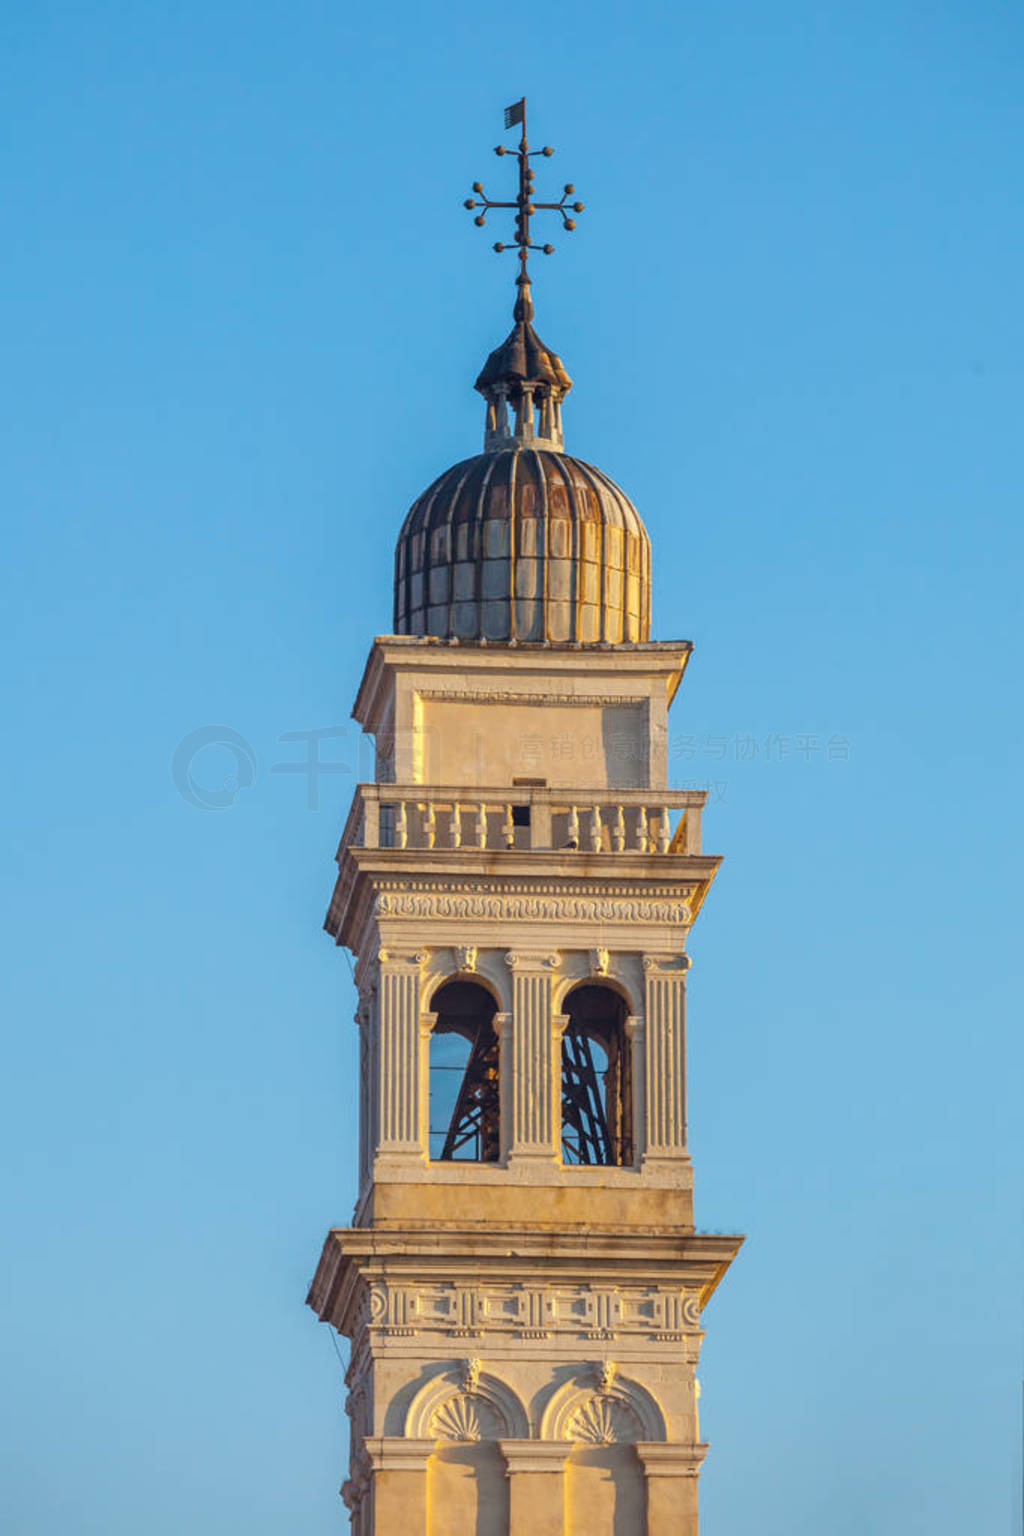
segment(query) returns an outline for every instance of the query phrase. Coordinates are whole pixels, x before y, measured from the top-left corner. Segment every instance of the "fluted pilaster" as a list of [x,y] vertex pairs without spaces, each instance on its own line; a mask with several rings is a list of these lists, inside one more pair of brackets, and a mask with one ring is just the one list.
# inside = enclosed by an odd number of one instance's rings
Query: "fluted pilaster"
[[560,962],[558,954],[510,952],[505,959],[513,973],[511,1128],[510,1152],[513,1157],[525,1156],[555,1158],[559,1126],[559,1098],[561,1075],[560,1048],[561,1023],[553,1018],[552,989],[553,974]]
[[643,961],[645,980],[644,1070],[646,1093],[645,1156],[658,1157],[685,1155],[687,1145],[685,1079],[685,979],[690,960],[685,955],[665,956],[645,955]]
[[379,1123],[378,1151],[382,1153],[423,1156],[421,1133],[422,1109],[422,1064],[420,995],[422,965],[427,957],[426,952],[400,953],[382,949],[379,953],[378,1016],[378,1043],[379,1055],[377,1096]]

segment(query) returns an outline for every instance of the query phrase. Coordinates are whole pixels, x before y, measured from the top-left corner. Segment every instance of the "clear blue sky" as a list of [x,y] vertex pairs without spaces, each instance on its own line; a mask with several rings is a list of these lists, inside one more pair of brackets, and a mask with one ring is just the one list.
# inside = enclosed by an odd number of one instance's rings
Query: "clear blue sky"
[[[542,174],[575,183],[588,211],[537,275],[538,327],[578,381],[565,410],[568,446],[621,481],[654,540],[655,634],[698,647],[673,720],[674,781],[712,784],[706,841],[727,860],[692,939],[691,1096],[700,1224],[749,1239],[707,1315],[705,1536],[1015,1536],[1019,1530],[1021,1351],[1020,695],[1024,13],[1006,0],[535,6],[53,3],[7,4],[0,19],[3,168],[0,410],[5,516],[5,995],[1,1479],[8,1536],[281,1536],[341,1532],[346,1429],[337,1356],[302,1301],[326,1229],[352,1213],[355,1102],[353,996],[346,959],[320,931],[358,752],[348,713],[372,634],[390,626],[391,550],[406,507],[432,477],[481,441],[474,371],[507,329],[511,270],[459,206],[476,176],[496,177],[501,107],[527,91],[537,139],[559,146]],[[224,812],[196,810],[174,789],[170,760],[182,737],[216,723],[251,743],[256,777]],[[324,750],[342,764],[310,811],[289,732],[347,726]],[[228,764],[208,747],[195,772],[218,783]]]

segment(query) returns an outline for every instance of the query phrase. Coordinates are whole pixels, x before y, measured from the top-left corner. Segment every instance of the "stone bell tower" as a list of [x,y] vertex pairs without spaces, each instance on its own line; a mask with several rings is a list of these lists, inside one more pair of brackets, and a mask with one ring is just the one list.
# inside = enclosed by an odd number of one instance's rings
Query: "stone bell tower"
[[569,375],[534,330],[526,259],[533,191],[522,103],[521,130],[516,323],[476,381],[486,401],[485,451],[449,469],[413,504],[397,541],[394,632],[374,640],[353,713],[376,743],[377,781],[358,786],[338,852],[339,873],[325,926],[356,958],[360,1092],[359,1193],[352,1226],[329,1232],[308,1300],[318,1315],[350,1339],[351,1468],[343,1492],[356,1536],[696,1536],[700,1439],[695,1378],[703,1309],[742,1240],[696,1233],[686,1126],[685,1040],[686,940],[720,862],[701,849],[702,793],[667,789],[667,714],[692,650],[687,641],[650,641],[650,543],[637,511],[607,475],[563,451],[561,410]]

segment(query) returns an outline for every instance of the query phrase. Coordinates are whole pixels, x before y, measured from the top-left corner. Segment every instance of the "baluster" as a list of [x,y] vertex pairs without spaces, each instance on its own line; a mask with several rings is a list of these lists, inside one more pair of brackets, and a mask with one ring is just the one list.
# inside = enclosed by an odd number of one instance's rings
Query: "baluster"
[[597,852],[601,851],[602,843],[602,826],[599,806],[595,805],[591,810],[590,825],[590,841],[592,851]]
[[614,847],[616,852],[622,852],[625,847],[626,833],[624,811],[624,807],[620,804],[617,809],[613,830]]
[[508,804],[505,809],[505,816],[502,829],[507,849],[513,849],[515,845],[515,828],[513,818],[513,809],[511,804]]
[[407,848],[408,831],[406,802],[402,800],[397,803],[395,819],[395,846],[400,849]]
[[669,812],[667,807],[661,807],[657,843],[659,853],[666,854],[669,850],[670,838]]
[[487,845],[487,819],[486,806],[484,802],[479,802],[478,813],[476,823],[476,831],[477,845],[479,849],[485,849]]
[[436,840],[436,816],[434,803],[428,800],[425,804],[424,810],[423,827],[426,849],[434,849]]
[[636,851],[647,852],[649,844],[648,821],[646,807],[641,805],[638,810],[636,829]]
[[577,806],[573,805],[570,808],[568,820],[568,846],[573,849],[578,849],[580,832],[578,810]]
[[461,815],[461,808],[458,802],[453,803],[450,824],[450,830],[452,847],[456,849],[461,848],[462,844]]

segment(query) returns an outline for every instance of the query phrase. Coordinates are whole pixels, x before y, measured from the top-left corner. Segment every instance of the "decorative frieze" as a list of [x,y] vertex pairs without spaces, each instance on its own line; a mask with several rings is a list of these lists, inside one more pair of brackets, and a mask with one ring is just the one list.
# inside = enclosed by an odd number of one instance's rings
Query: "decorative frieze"
[[[357,1334],[367,1328],[383,1336],[400,1337],[431,1333],[453,1338],[479,1338],[496,1335],[521,1338],[571,1337],[580,1340],[630,1339],[672,1344],[701,1334],[700,1304],[697,1292],[652,1286],[531,1285],[441,1282],[426,1285],[374,1283],[368,1287],[369,1305]],[[607,1361],[599,1372],[596,1383],[599,1391],[611,1390],[615,1367]],[[471,1374],[472,1360],[465,1369]]]
[[645,923],[687,927],[693,918],[689,901],[678,899],[678,888],[669,896],[655,899],[646,893],[622,896],[592,893],[568,894],[556,887],[558,894],[540,895],[536,884],[518,892],[489,893],[479,887],[468,885],[458,888],[450,886],[423,890],[395,888],[380,890],[375,899],[374,914],[378,918],[451,919],[460,921],[535,922]]
[[648,703],[647,697],[641,695],[556,693],[541,691],[508,690],[491,688],[476,690],[454,687],[450,688],[432,688],[417,690],[421,699],[431,701],[444,701],[515,705],[572,706],[596,708],[629,706],[645,707]]

